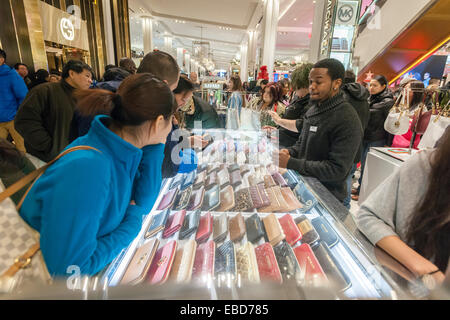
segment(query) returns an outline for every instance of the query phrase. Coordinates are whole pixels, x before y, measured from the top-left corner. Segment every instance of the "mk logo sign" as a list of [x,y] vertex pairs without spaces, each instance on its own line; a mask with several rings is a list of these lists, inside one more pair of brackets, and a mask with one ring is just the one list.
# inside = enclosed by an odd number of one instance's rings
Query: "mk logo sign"
[[343,22],[348,22],[352,19],[354,14],[354,10],[352,6],[348,5],[344,5],[339,8],[338,15],[339,20],[340,20]]

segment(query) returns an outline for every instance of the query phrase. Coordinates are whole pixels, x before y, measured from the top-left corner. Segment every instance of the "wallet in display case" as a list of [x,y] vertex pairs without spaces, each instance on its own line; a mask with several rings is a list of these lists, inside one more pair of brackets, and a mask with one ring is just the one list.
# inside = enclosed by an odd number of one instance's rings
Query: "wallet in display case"
[[170,280],[171,279],[178,283],[186,283],[191,280],[192,272],[197,244],[195,240],[190,240],[185,243],[183,247],[178,249],[175,256],[170,276]]
[[228,169],[229,173],[231,173],[237,170],[240,170],[240,166],[237,164],[233,164],[229,166],[228,165]]
[[300,231],[302,235],[302,242],[305,243],[312,244],[316,242],[320,239],[319,235],[314,228],[310,221],[306,216],[302,215],[301,216],[295,219],[295,222]]
[[322,217],[318,217],[312,220],[311,219],[311,223],[319,235],[321,240],[325,242],[329,248],[331,248],[338,243],[339,239],[336,233],[327,221]]
[[294,249],[294,253],[299,263],[301,270],[305,269],[305,276],[307,281],[313,281],[315,277],[319,277],[319,279],[327,281],[327,278],[320,264],[311,248],[307,243],[304,243]]
[[289,188],[293,189],[297,186],[298,182],[297,178],[296,178],[294,173],[293,173],[289,170],[287,170],[287,171],[283,176],[286,182],[289,187]]
[[223,242],[226,238],[228,234],[228,225],[227,214],[222,214],[218,216],[217,215],[214,219],[213,226],[213,239],[216,243],[220,243]]
[[202,172],[197,174],[194,183],[193,188],[196,189],[197,189],[202,186],[205,182],[207,175],[206,171],[202,171]]
[[154,238],[147,242],[142,245],[136,251],[128,266],[122,279],[120,283],[124,285],[128,284],[133,285],[137,284],[143,281],[150,267],[153,258],[157,250],[159,243],[158,239]]
[[234,208],[235,206],[235,200],[234,191],[231,185],[227,186],[221,190],[220,195],[220,206],[217,210],[217,211],[222,212],[226,212]]
[[283,282],[282,277],[275,255],[273,248],[270,244],[266,242],[255,249],[255,253],[257,261],[259,274],[262,281],[263,280],[273,281],[280,284]]
[[294,220],[290,214],[285,214],[284,216],[279,219],[280,224],[286,237],[286,241],[292,246],[300,240],[302,239],[302,235],[296,224]]
[[216,172],[220,170],[220,165],[218,164],[212,164],[208,165],[208,167],[207,171],[208,177],[211,173]]
[[242,280],[246,280],[252,282],[259,283],[260,279],[257,262],[256,258],[255,249],[252,243],[246,241],[245,245],[241,246],[236,252],[236,258],[237,272],[238,276],[240,276]]
[[296,257],[292,248],[287,242],[283,241],[280,244],[274,247],[274,251],[278,264],[280,270],[283,276],[286,280],[293,279],[300,279],[301,275],[301,270]]
[[250,167],[251,166],[247,165],[243,164],[245,165],[241,165],[240,170],[241,175],[243,176],[247,173],[250,172]]
[[320,241],[318,245],[312,247],[313,251],[323,270],[327,276],[329,280],[334,282],[337,287],[339,291],[344,291],[351,287],[351,282],[350,280],[343,270],[341,266],[328,247],[325,242]]
[[196,240],[199,244],[205,241],[209,238],[212,233],[213,229],[213,218],[210,212],[208,212],[200,218],[200,221],[198,229],[197,228]]
[[188,205],[187,208],[188,211],[193,211],[199,209],[202,205],[205,192],[205,190],[203,186],[196,190],[194,190],[192,191],[190,200]]
[[153,215],[150,226],[149,227],[145,235],[145,238],[149,238],[161,231],[164,230],[167,219],[171,210],[167,209],[156,215]]
[[289,203],[287,203],[285,198],[284,197],[281,188],[278,186],[276,186],[271,188],[275,195],[277,199],[280,206],[280,208],[276,211],[279,212],[287,212],[291,211],[289,205]]
[[242,178],[241,174],[239,170],[235,170],[237,171],[233,171],[230,175],[230,181],[231,185],[235,188],[242,184]]
[[177,189],[179,188],[176,188],[169,190],[163,197],[157,209],[158,210],[164,210],[172,206],[175,200],[177,194],[179,190]]
[[212,278],[214,272],[215,252],[215,246],[216,248],[215,241],[211,240],[207,242],[199,245],[198,245],[195,256],[192,277],[199,278],[205,281],[208,276]]
[[249,242],[255,243],[259,241],[260,239],[264,237],[265,233],[264,226],[259,216],[256,213],[246,219],[245,224],[246,224],[247,238]]
[[281,188],[288,187],[288,186],[285,180],[282,175],[278,172],[277,172],[273,174],[272,173],[272,177],[277,185],[279,185]]
[[208,166],[206,163],[204,163],[202,164],[197,167],[197,174],[203,172],[207,170]]
[[229,222],[230,240],[234,242],[236,242],[241,241],[244,236],[246,232],[245,222],[243,217],[241,213],[238,213],[237,215],[232,218],[230,218]]
[[270,204],[270,200],[268,195],[263,184],[260,185],[254,186],[250,186],[249,190],[253,204],[254,208],[258,209],[269,206]]
[[235,280],[236,276],[236,256],[234,243],[231,241],[227,241],[220,246],[216,248],[215,259],[215,274],[217,275],[223,273],[231,274]]
[[218,183],[218,179],[217,172],[213,172],[209,174],[208,175],[205,181],[205,189],[207,190],[209,189]]
[[185,178],[184,174],[177,174],[173,179],[169,189],[173,189],[181,185]]
[[151,284],[160,284],[164,283],[167,279],[170,273],[174,258],[177,246],[177,241],[173,240],[162,247],[158,249],[154,257],[149,270],[147,280]]
[[264,187],[264,181],[261,179],[260,179],[259,175],[254,174],[250,174],[248,178],[249,185],[252,186],[256,186],[260,184],[263,184]]
[[287,210],[288,212],[293,211],[299,209],[301,209],[303,206],[295,195],[289,187],[285,187],[280,189],[283,197],[285,201],[285,203],[288,208]]
[[190,186],[184,190],[179,192],[176,197],[174,203],[172,207],[173,210],[181,210],[186,208],[189,203],[190,198],[192,191],[192,187]]
[[195,178],[196,178],[196,174],[195,170],[187,174],[185,178],[180,187],[180,190],[183,190],[189,187],[194,184]]
[[267,194],[270,202],[270,205],[265,207],[259,208],[258,211],[259,212],[267,213],[272,212],[277,212],[281,210],[282,206],[281,206],[277,197],[273,189],[275,187],[270,187],[272,188],[265,188]]
[[270,188],[275,186],[277,185],[274,180],[272,176],[270,175],[265,175],[264,178],[264,183],[266,188]]
[[186,210],[181,210],[169,216],[163,233],[163,238],[167,238],[171,236],[180,230],[183,224],[184,219],[186,214]]
[[183,222],[183,225],[180,230],[179,237],[181,239],[185,239],[189,237],[196,232],[199,225],[200,218],[201,212],[200,210],[195,210],[197,211],[192,212],[186,216]]
[[213,186],[210,189],[205,192],[202,208],[202,211],[211,211],[217,208],[220,204],[220,188],[217,184]]
[[226,168],[221,170],[217,173],[218,182],[221,187],[224,187],[230,184],[230,178],[228,170]]
[[235,202],[236,204],[233,210],[236,212],[251,212],[254,208],[250,193],[248,188],[245,188],[240,190],[236,191],[235,196]]
[[263,221],[267,236],[269,241],[272,246],[274,246],[281,242],[281,241],[285,239],[285,236],[282,229],[279,221],[274,213],[271,214],[263,218]]

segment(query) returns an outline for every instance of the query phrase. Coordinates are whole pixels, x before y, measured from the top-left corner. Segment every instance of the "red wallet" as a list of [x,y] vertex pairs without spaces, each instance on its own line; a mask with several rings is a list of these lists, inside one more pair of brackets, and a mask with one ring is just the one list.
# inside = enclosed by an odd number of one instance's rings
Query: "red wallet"
[[286,237],[286,241],[292,246],[302,238],[302,235],[296,224],[294,220],[290,214],[286,214],[282,217],[278,219]]
[[174,188],[166,193],[163,197],[157,209],[158,210],[163,210],[173,205],[175,198],[178,192],[178,188]]
[[311,280],[315,275],[317,275],[325,280],[328,279],[327,278],[321,266],[316,257],[309,244],[305,243],[295,248],[294,247],[294,252],[299,263],[301,269],[305,268],[306,278],[307,280]]
[[196,250],[194,263],[192,277],[199,278],[207,277],[208,275],[212,277],[214,272],[215,252],[215,241],[211,240],[198,246]]
[[186,213],[186,210],[181,210],[170,216],[169,217],[164,230],[163,234],[163,238],[167,238],[169,237],[181,229]]
[[259,273],[262,280],[274,281],[280,284],[282,283],[282,278],[280,270],[271,244],[266,242],[255,249],[255,251],[258,267]]
[[205,241],[209,238],[212,233],[213,229],[213,218],[210,212],[208,212],[200,218],[199,226],[198,227],[196,237],[196,242],[201,243]]
[[152,261],[148,274],[148,282],[151,284],[160,284],[164,283],[167,279],[170,273],[174,258],[177,246],[177,241],[173,240],[162,247],[158,249]]

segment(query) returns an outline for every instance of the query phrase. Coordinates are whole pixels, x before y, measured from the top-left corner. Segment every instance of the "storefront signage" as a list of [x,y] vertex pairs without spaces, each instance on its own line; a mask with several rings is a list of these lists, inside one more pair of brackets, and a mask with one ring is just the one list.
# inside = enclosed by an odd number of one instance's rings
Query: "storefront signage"
[[326,11],[324,17],[323,29],[322,33],[321,42],[321,47],[320,54],[323,58],[328,56],[332,34],[333,26],[334,11],[336,0],[327,0],[326,9]]
[[351,1],[345,0],[347,1],[340,0],[337,7],[336,21],[335,24],[338,25],[346,25],[351,26],[355,25],[357,16],[358,5],[358,1]]
[[60,26],[61,32],[64,38],[70,41],[71,41],[74,39],[75,33],[74,26],[71,21],[71,20],[66,18],[62,18],[60,21]]

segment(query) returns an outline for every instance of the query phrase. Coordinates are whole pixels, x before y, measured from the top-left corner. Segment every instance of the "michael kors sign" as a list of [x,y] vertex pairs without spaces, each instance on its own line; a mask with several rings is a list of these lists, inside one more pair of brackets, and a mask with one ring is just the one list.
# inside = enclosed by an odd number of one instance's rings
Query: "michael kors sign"
[[321,58],[325,58],[328,57],[332,35],[333,27],[334,10],[336,2],[336,0],[327,0],[322,32],[320,54]]

